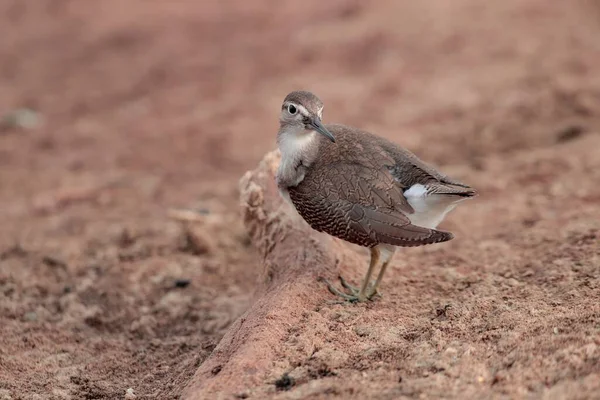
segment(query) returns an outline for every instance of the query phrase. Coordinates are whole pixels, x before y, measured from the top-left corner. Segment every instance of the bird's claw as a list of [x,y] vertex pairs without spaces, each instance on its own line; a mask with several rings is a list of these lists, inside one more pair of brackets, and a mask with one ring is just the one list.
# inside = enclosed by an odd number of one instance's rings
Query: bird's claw
[[341,276],[339,276],[340,283],[349,293],[342,292],[338,289],[331,283],[327,280],[321,277],[320,276],[319,281],[325,283],[328,289],[332,294],[342,298],[346,301],[353,303],[360,302],[364,302],[371,299],[378,294],[377,289],[373,288],[372,283],[367,290],[367,294],[361,294],[360,289],[350,284]]

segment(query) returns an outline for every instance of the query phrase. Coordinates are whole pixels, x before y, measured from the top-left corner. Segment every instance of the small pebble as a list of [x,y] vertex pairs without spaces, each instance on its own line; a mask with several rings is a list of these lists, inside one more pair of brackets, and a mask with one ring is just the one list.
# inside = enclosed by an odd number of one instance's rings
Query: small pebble
[[191,281],[190,279],[179,279],[175,280],[174,286],[177,288],[185,288],[190,285]]
[[284,373],[279,379],[275,381],[275,384],[276,390],[281,391],[286,391],[291,389],[296,383],[294,378],[290,376],[286,373]]
[[370,327],[366,326],[355,326],[354,329],[354,331],[358,336],[363,337],[369,336],[371,334],[371,330]]
[[125,400],[133,400],[137,398],[135,394],[134,395],[134,391],[132,388],[128,388],[126,391],[125,396]]
[[14,128],[30,129],[34,128],[39,125],[40,121],[39,115],[34,111],[30,109],[24,108],[15,110],[4,115],[0,120],[0,128],[5,128],[9,129]]
[[34,312],[27,312],[29,313],[25,313],[24,318],[28,321],[36,321],[37,319],[38,318],[36,313]]

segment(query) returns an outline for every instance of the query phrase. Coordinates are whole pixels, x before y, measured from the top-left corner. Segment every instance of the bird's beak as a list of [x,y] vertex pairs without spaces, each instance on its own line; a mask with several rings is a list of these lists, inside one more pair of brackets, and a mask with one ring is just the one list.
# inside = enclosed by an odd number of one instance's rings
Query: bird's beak
[[327,138],[332,142],[335,143],[335,137],[327,130],[318,117],[314,117],[311,121],[311,127],[316,131],[323,135]]

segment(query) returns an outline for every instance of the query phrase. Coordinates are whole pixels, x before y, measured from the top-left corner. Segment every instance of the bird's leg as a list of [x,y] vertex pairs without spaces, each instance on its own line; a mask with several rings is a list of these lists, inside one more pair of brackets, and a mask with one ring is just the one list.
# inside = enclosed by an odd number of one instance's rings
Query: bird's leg
[[369,268],[363,282],[361,289],[359,289],[349,284],[340,276],[339,278],[343,287],[349,290],[351,294],[344,293],[334,287],[331,283],[324,279],[320,278],[327,286],[331,293],[351,302],[363,302],[371,298],[366,294],[371,291],[370,289],[370,279],[374,269],[377,264],[379,259],[380,251],[376,248],[371,248],[371,256]]
[[367,289],[369,288],[371,276],[375,267],[379,260],[380,252],[378,248],[374,246],[371,250],[371,256],[369,268],[363,282],[360,292],[358,293],[357,300],[360,302],[366,301],[368,298],[367,294]]
[[374,270],[375,266],[376,266],[379,259],[379,254],[378,250],[374,255],[373,249],[371,252],[371,259],[370,266],[362,286],[360,289],[357,287],[350,284],[340,275],[339,278],[342,286],[350,292],[352,296],[356,297],[357,301],[365,301],[363,300],[358,300],[360,293],[367,294],[365,298],[370,298],[367,293],[371,292],[372,283],[370,283],[370,276]]
[[383,263],[381,269],[375,282],[373,285],[371,285],[367,294],[367,298],[371,299],[374,295],[379,294],[377,289],[382,279],[387,267],[393,258],[394,253],[393,251],[387,255],[386,258]]

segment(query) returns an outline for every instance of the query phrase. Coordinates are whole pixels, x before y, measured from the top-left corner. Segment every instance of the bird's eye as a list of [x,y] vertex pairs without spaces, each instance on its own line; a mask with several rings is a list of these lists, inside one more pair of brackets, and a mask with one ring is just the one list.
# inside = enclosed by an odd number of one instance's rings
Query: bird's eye
[[296,114],[297,110],[297,109],[294,105],[290,104],[288,107],[288,109],[289,113],[293,115]]

